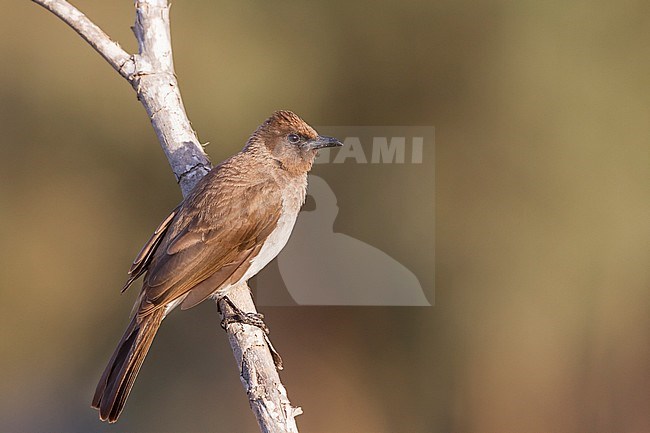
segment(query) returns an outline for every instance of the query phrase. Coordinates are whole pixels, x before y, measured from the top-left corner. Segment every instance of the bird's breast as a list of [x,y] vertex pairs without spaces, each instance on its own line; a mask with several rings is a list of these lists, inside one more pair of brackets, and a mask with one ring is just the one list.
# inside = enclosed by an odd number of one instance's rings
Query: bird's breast
[[244,281],[255,275],[280,253],[288,241],[296,221],[301,206],[304,201],[306,189],[306,185],[301,182],[297,182],[289,186],[283,191],[282,210],[275,229],[269,235],[264,242],[259,254],[251,261],[251,266],[246,274],[251,274]]
[[283,210],[276,227],[265,240],[259,253],[251,262],[251,266],[246,274],[251,274],[245,280],[255,275],[280,253],[288,241],[296,221],[297,213],[290,210],[286,210],[283,205]]
[[239,281],[229,286],[220,288],[215,294],[218,297],[227,295],[228,291],[239,284],[247,281],[254,276],[260,271],[271,261],[277,256],[287,243],[295,224],[300,209],[304,201],[306,190],[306,179],[305,181],[291,185],[283,191],[282,210],[276,226],[264,241],[259,253],[250,261],[251,265]]

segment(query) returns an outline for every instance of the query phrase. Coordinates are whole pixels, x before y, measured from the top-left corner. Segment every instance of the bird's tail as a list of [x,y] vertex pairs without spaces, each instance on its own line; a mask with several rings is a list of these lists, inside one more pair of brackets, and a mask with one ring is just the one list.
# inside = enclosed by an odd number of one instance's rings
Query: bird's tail
[[164,309],[157,309],[147,315],[139,318],[135,313],[98,383],[92,403],[92,407],[99,409],[99,416],[102,421],[114,422],[118,419],[149,349],[164,316]]

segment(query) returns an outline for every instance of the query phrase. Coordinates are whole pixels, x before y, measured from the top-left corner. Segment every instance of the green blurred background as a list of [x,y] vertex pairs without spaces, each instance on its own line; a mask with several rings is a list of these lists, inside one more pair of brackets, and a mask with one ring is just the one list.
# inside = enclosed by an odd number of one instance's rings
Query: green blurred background
[[[270,307],[265,309],[275,345],[286,360],[282,377],[293,403],[305,408],[298,420],[301,431],[330,433],[511,432],[650,432],[650,277],[649,273],[650,3],[642,1],[425,1],[235,2],[175,1],[171,13],[176,70],[190,118],[214,163],[239,150],[250,132],[275,108],[290,108],[319,125],[431,125],[436,127],[436,233],[419,240],[436,245],[436,305],[430,308]],[[118,295],[130,261],[156,225],[181,197],[147,118],[130,87],[92,49],[60,21],[30,1],[1,1],[0,25],[0,219],[0,334],[0,431],[5,432],[252,432],[257,431],[228,345],[211,302],[175,315],[163,325],[118,425],[101,424],[89,404],[97,380],[124,327],[136,292]],[[127,51],[134,51],[132,2],[74,1]],[[368,210],[340,204],[340,218]],[[355,179],[338,179],[339,187]]]

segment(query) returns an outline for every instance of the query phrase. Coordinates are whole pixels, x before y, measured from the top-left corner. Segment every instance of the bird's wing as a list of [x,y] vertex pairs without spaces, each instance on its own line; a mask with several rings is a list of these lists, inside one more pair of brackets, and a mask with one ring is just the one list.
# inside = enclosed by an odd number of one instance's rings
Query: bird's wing
[[131,267],[128,272],[129,277],[121,291],[123,292],[127,290],[133,282],[142,275],[146,271],[148,266],[151,261],[153,254],[166,232],[178,211],[179,211],[180,205],[173,210],[154,232],[151,237],[143,247],[134,260]]
[[[213,188],[213,194],[196,195],[194,200],[180,208],[165,237],[159,242],[149,265],[143,286],[143,295],[139,314],[144,314],[186,296],[183,307],[188,308],[202,301],[220,287],[237,281],[245,272],[268,236],[275,228],[282,212],[282,200],[280,192],[266,184],[256,184],[238,190],[236,196],[225,196],[219,188]],[[189,216],[188,209],[201,210]]]

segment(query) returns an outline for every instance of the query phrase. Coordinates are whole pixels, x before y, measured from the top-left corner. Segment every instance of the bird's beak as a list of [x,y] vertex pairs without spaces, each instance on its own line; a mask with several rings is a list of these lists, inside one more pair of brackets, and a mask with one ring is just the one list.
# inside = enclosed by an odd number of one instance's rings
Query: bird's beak
[[308,146],[312,149],[318,149],[332,147],[338,147],[343,145],[339,140],[333,137],[323,136],[319,136],[315,138],[307,141]]

